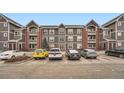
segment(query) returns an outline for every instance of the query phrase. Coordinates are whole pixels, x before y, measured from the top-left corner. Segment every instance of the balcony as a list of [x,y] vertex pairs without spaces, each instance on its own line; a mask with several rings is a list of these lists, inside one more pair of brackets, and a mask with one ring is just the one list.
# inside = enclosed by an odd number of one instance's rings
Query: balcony
[[29,42],[37,42],[37,40],[29,40]]
[[34,33],[35,32],[30,32],[29,35],[35,35],[36,37],[37,33],[36,32]]
[[89,30],[88,35],[96,35],[96,33],[91,31],[90,32]]
[[94,39],[88,39],[88,43],[96,43],[96,40]]

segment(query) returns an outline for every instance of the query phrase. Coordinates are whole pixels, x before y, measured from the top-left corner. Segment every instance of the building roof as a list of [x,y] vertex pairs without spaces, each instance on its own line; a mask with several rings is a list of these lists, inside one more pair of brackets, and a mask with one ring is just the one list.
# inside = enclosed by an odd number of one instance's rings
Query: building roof
[[0,16],[2,16],[4,18],[9,22],[19,27],[24,27],[22,25],[11,19],[1,13],[0,12]]
[[124,13],[122,13],[122,14],[118,16],[107,22],[102,25],[104,27],[111,24],[115,22],[122,16],[124,16]]
[[99,24],[95,21],[92,19],[91,21],[86,24],[86,26],[91,25],[89,24],[93,24],[98,27],[99,27]]
[[37,26],[38,27],[40,26],[33,20],[31,20],[26,26],[26,27],[32,25],[32,24]]
[[42,25],[39,27],[44,28],[58,28],[58,26],[56,25]]
[[84,28],[84,25],[65,25],[66,28]]
[[84,25],[67,25],[61,24],[59,25],[41,25],[41,28],[57,28],[61,27],[68,28],[84,28]]

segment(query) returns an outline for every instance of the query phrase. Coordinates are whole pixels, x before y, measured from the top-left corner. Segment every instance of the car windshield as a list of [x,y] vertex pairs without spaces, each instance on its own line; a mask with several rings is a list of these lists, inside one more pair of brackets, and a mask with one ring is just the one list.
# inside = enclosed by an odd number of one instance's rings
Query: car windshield
[[59,49],[52,49],[49,51],[54,52],[59,52],[61,50]]
[[12,51],[6,51],[2,53],[14,53],[13,49]]
[[71,54],[72,53],[78,53],[78,51],[74,50],[69,50]]
[[35,50],[36,53],[42,53],[42,50]]

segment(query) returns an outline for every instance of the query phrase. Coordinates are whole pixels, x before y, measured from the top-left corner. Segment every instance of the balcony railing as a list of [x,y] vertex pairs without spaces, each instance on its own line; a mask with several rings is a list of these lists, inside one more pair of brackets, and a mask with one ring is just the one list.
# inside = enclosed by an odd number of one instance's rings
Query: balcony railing
[[29,35],[37,35],[37,33],[35,32],[30,32]]
[[37,42],[37,40],[29,40],[29,42]]
[[96,40],[88,40],[88,43],[96,43]]
[[88,32],[88,35],[96,35],[96,33],[94,32]]

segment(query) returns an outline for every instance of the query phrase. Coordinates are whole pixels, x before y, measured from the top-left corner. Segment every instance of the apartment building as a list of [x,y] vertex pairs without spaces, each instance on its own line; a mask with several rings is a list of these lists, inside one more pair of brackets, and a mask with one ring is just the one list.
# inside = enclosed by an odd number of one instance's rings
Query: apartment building
[[122,14],[113,19],[109,21],[102,25],[103,31],[100,32],[100,48],[106,50],[117,48],[124,48],[124,14]]
[[62,24],[58,25],[44,26],[41,26],[42,30],[43,28],[43,39],[46,38],[49,44],[50,48],[56,47],[62,49],[60,50],[73,49],[82,49],[82,30],[83,26],[81,25],[67,25]]
[[5,50],[13,50],[30,51],[34,50],[37,48],[42,48],[43,39],[46,38],[47,41],[50,47],[50,48],[54,48],[54,47],[62,49],[60,50],[75,49],[82,49],[89,48],[97,50],[99,50],[99,43],[100,45],[99,36],[100,35],[99,33],[101,30],[100,26],[93,20],[92,20],[85,25],[65,25],[61,23],[60,25],[39,25],[34,21],[33,20],[29,22],[26,26],[23,26],[11,19],[2,14],[0,14],[0,49]]
[[13,50],[17,49],[17,51],[20,47],[20,51],[22,49],[23,39],[22,40],[23,36],[23,32],[22,27],[23,29],[22,25],[9,18],[4,15],[0,13],[0,49],[3,50],[12,50],[13,48]]
[[42,30],[38,24],[32,20],[33,21],[31,21],[27,24],[25,28],[25,34],[26,32],[25,36],[26,38],[25,43],[25,50],[30,51],[34,50],[38,48],[41,48],[42,40]]
[[83,46],[82,44],[83,47],[81,48],[85,49],[86,48],[98,50],[100,49],[99,46],[99,41],[100,43],[99,39],[99,35],[100,31],[102,31],[101,27],[93,20],[91,20],[91,21],[87,23],[83,30],[82,36],[83,38],[83,43],[82,41]]

